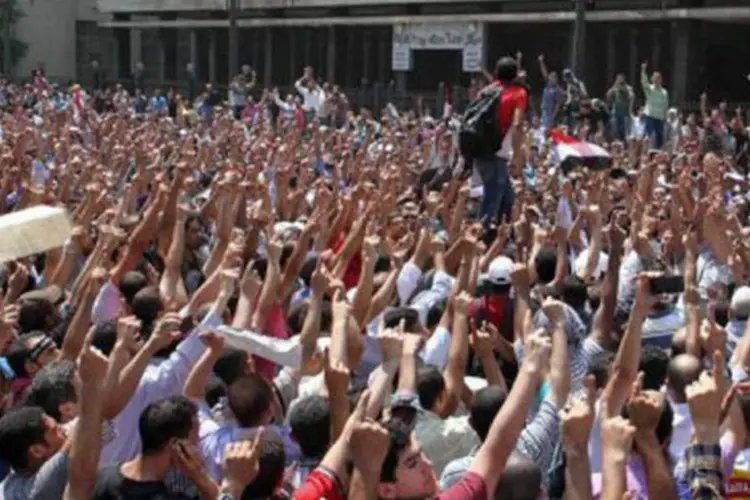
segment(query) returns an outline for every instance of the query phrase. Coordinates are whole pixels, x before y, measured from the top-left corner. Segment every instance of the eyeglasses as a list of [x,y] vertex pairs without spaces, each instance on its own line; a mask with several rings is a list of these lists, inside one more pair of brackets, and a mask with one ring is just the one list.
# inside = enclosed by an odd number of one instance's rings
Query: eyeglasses
[[49,349],[54,349],[55,345],[54,341],[50,338],[45,336],[32,348],[29,351],[28,355],[28,359],[33,362],[36,362],[43,353]]

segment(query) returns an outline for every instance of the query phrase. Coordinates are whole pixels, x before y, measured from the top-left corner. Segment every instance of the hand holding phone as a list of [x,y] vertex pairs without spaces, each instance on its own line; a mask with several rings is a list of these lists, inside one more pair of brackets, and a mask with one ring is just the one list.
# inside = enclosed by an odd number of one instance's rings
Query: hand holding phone
[[662,276],[650,278],[649,281],[650,291],[652,295],[673,294],[679,294],[685,291],[685,283],[684,276],[679,275],[677,276]]

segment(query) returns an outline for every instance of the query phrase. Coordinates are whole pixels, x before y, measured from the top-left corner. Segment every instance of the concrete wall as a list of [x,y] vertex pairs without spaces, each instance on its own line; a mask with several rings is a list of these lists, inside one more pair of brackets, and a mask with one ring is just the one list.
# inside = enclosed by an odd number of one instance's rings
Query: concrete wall
[[106,13],[147,12],[170,11],[211,10],[222,10],[226,9],[226,0],[97,0],[99,12]]
[[76,19],[78,12],[78,0],[19,0],[19,5],[24,14],[15,27],[15,36],[26,43],[28,47],[27,55],[16,67],[15,72],[17,77],[25,77],[42,62],[50,78],[71,78],[75,75],[76,63]]

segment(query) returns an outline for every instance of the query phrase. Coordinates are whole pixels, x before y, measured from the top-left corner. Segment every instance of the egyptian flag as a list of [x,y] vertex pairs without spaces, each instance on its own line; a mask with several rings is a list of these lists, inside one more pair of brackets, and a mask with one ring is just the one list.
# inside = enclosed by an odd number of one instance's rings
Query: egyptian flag
[[611,158],[607,150],[593,143],[581,140],[567,135],[558,129],[551,129],[549,134],[552,144],[551,152],[558,162],[572,166],[577,165],[585,165],[591,168],[598,169],[604,169],[609,167],[611,163]]

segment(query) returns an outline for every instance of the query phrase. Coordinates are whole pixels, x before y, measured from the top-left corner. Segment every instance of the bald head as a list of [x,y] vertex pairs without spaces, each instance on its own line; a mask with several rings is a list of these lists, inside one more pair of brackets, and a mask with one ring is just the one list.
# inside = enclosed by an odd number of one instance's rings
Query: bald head
[[510,456],[507,462],[505,469],[495,490],[495,498],[506,500],[533,500],[538,499],[542,485],[542,474],[537,464],[531,459],[515,450]]
[[674,402],[683,404],[686,400],[685,391],[686,387],[697,380],[702,372],[702,368],[700,360],[696,357],[690,354],[680,354],[670,360],[667,371],[668,384],[668,388],[670,395]]

